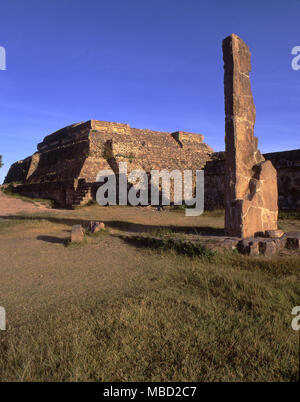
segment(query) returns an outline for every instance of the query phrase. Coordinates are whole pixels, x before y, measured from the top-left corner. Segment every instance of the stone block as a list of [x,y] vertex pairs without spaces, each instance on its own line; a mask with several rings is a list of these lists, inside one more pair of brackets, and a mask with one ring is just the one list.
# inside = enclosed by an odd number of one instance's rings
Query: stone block
[[238,244],[237,248],[240,253],[249,255],[250,256],[256,256],[260,254],[268,257],[274,255],[285,246],[284,237],[279,239],[280,238],[271,238],[255,237],[246,238],[241,240]]
[[81,242],[84,240],[85,232],[82,226],[82,225],[77,224],[79,225],[74,225],[72,226],[71,235],[71,242]]
[[268,230],[265,232],[265,236],[269,238],[281,238],[284,234],[285,232],[282,230],[278,229],[276,230]]
[[89,231],[92,233],[96,233],[105,228],[105,224],[103,222],[91,221],[89,225]]
[[277,243],[271,239],[264,239],[260,241],[259,242],[259,252],[265,256],[269,257],[272,256],[278,252],[278,243]]
[[237,248],[240,253],[249,255],[250,256],[255,256],[259,255],[259,241],[258,239],[253,237],[254,238],[247,238],[242,240],[238,243]]
[[300,231],[296,231],[294,232],[289,232],[285,234],[286,242],[285,247],[289,249],[298,250],[300,250]]

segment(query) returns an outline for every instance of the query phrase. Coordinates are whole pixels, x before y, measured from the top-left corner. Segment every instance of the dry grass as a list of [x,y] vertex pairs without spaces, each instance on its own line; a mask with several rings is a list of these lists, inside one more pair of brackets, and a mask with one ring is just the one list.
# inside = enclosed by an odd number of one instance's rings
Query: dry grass
[[23,196],[14,191],[14,187],[11,185],[7,185],[2,190],[3,193],[8,196],[11,197],[21,200],[25,202],[31,203],[36,205],[40,204],[45,206],[49,208],[53,208],[55,204],[53,200],[46,199],[40,198],[33,198],[25,196]]
[[[15,225],[6,219],[0,234],[1,284],[0,305],[6,307],[8,320],[6,332],[0,331],[0,380],[5,381],[296,381],[298,374],[298,334],[291,329],[291,308],[300,304],[300,269],[299,256],[279,257],[273,259],[244,257],[231,252],[195,258],[179,255],[172,251],[155,251],[144,248],[137,248],[108,233],[90,237],[84,247],[65,248],[64,242],[75,219],[83,223],[88,219],[95,220],[96,216],[114,230],[129,231],[144,229],[151,231],[169,225],[170,220],[177,228],[189,226],[183,216],[169,212],[153,215],[140,209],[115,208],[109,209],[92,207],[55,216],[31,216],[30,220],[17,219],[24,225]],[[210,218],[217,229],[220,225],[218,217],[203,217],[196,220],[197,224],[206,227]]]

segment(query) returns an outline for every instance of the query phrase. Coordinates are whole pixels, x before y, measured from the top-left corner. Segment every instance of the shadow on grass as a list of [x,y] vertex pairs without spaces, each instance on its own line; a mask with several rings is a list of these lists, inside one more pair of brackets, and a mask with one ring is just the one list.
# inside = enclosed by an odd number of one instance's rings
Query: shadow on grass
[[[166,230],[170,232],[177,233],[192,234],[196,235],[209,236],[224,236],[224,228],[217,228],[206,226],[176,226],[152,225],[135,223],[123,221],[107,221],[103,220],[105,226],[114,229],[135,233],[141,233],[146,232],[150,233],[154,231],[161,230]],[[80,224],[84,227],[87,228],[91,220],[79,218],[65,218],[49,216],[12,215],[11,215],[9,216],[0,216],[0,218],[5,219],[11,220],[15,219],[20,220],[37,221],[42,220],[57,224],[61,224],[71,226],[76,224]]]
[[57,244],[61,244],[66,245],[66,239],[53,236],[48,236],[44,235],[42,236],[37,236],[37,240],[40,240],[45,242]]

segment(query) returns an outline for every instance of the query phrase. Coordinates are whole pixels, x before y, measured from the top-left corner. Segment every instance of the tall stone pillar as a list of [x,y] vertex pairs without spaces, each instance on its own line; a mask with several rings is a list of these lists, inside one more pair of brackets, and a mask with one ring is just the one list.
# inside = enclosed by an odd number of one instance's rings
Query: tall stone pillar
[[232,34],[223,41],[224,77],[225,109],[225,136],[226,154],[225,177],[225,233],[230,236],[245,237],[250,237],[270,230],[277,229],[277,218],[278,214],[277,201],[277,175],[276,170],[270,161],[266,161],[258,149],[258,141],[254,134],[254,128],[256,113],[252,95],[249,74],[251,70],[250,58],[251,54],[247,45],[236,35]]

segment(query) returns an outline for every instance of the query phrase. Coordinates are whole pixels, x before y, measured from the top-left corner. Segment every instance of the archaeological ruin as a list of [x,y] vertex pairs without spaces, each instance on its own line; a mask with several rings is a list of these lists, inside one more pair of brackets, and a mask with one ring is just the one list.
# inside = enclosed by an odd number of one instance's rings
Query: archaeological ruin
[[233,34],[223,40],[224,78],[225,106],[225,227],[225,233],[230,236],[243,237],[250,237],[269,230],[276,230],[278,213],[277,176],[276,170],[270,161],[266,161],[258,149],[258,140],[254,135],[254,129],[256,114],[251,88],[249,74],[251,70],[250,58],[251,54],[247,45],[237,36]]
[[[132,129],[129,125],[91,120],[84,123],[75,124],[60,130],[46,137],[42,143],[38,145],[37,152],[23,160],[14,163],[9,170],[4,183],[17,183],[17,191],[24,195],[40,198],[48,198],[54,200],[59,206],[66,207],[85,204],[95,196],[95,181],[97,173],[100,169],[115,167],[119,161],[127,161],[129,170],[141,167],[146,168],[149,172],[152,168],[163,169],[204,169],[205,189],[205,209],[224,209],[225,179],[225,152],[214,152],[212,148],[203,142],[203,135],[180,132],[170,134],[146,130]],[[266,160],[270,160],[277,171],[278,189],[278,204],[280,209],[293,210],[300,210],[300,149],[288,151],[271,153],[263,155]]]
[[111,169],[118,175],[119,162],[127,161],[128,173],[136,169],[142,169],[149,173],[153,169],[182,170],[189,169],[194,171],[204,169],[205,190],[204,195],[205,209],[226,209],[226,217],[225,228],[228,235],[242,237],[251,236],[258,232],[276,228],[278,202],[279,209],[300,210],[300,149],[261,155],[258,149],[257,139],[254,135],[255,111],[250,84],[250,52],[246,44],[234,34],[223,41],[225,108],[226,151],[216,152],[204,142],[204,135],[180,131],[171,133],[132,128],[127,124],[116,123],[94,120],[70,125],[45,137],[33,155],[15,163],[9,168],[4,184],[14,183],[15,191],[26,196],[52,199],[60,207],[71,207],[85,204],[94,199],[99,185],[95,180],[99,171],[105,169]]
[[160,170],[165,169],[171,171],[177,169],[199,170],[204,168],[205,164],[211,157],[213,149],[203,142],[203,135],[179,131],[173,133],[161,132],[132,128],[127,124],[114,123],[91,120],[84,123],[75,124],[62,129],[44,138],[43,142],[38,145],[36,153],[29,157],[12,165],[5,179],[5,183],[15,182],[19,183],[16,189],[21,194],[33,197],[53,199],[58,205],[70,207],[77,205],[83,205],[93,199],[100,184],[96,182],[97,175],[100,170],[111,169],[118,177],[118,167],[120,162],[127,162],[128,173],[137,169],[144,169],[147,173],[154,169]]

